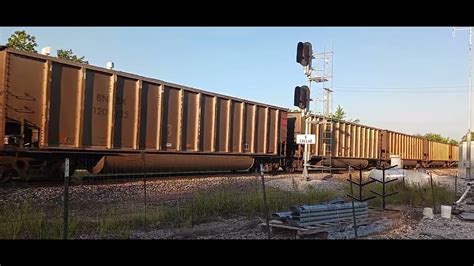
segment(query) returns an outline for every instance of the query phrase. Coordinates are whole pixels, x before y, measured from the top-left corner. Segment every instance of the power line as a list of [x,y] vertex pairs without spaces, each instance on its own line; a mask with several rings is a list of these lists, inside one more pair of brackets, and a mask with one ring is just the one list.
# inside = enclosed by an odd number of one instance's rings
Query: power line
[[461,86],[455,85],[457,86],[441,86],[421,87],[374,87],[354,86],[336,86],[337,89],[348,90],[399,90],[415,90],[436,89],[444,89],[463,88],[467,88],[467,86]]
[[462,94],[467,93],[463,90],[459,90],[445,91],[447,90],[441,91],[397,91],[391,90],[393,91],[385,90],[341,90],[335,89],[334,92],[337,93],[358,93],[362,92],[367,93],[387,93],[408,94],[429,94],[433,93],[452,94]]

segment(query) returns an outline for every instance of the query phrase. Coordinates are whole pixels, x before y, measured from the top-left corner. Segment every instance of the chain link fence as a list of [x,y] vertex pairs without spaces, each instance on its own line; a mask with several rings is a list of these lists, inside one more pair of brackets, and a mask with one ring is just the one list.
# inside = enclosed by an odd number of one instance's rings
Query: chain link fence
[[[77,170],[62,181],[51,182],[37,181],[18,181],[0,188],[1,194],[0,239],[132,239],[201,238],[273,238],[257,225],[270,221],[272,212],[286,211],[292,206],[323,203],[336,199],[348,200],[349,186],[347,173],[330,180],[321,180],[321,173],[311,172],[312,181],[307,182],[299,172],[291,173],[279,172],[273,176],[270,171],[261,171],[257,168],[253,171],[228,173],[152,173],[144,171],[137,173],[136,162],[127,162],[125,159],[119,169],[109,169],[108,174],[94,175],[85,170]],[[414,187],[407,190],[400,185],[388,186],[388,192],[397,190],[401,195],[387,199],[387,204],[416,205],[431,205],[433,195],[428,187]],[[436,187],[437,204],[451,200],[442,188]],[[363,191],[363,197],[370,195],[370,190],[380,189],[374,185]],[[380,199],[376,199],[370,203],[374,208],[381,204]],[[92,164],[86,168],[92,169]]]

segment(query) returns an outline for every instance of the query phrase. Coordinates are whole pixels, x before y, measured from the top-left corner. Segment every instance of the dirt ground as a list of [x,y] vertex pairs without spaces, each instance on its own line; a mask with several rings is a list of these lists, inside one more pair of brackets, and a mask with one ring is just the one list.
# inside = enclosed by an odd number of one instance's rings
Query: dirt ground
[[[422,217],[418,210],[412,210],[412,212],[400,214],[397,217],[393,215],[388,219],[382,218],[368,228],[368,226],[362,226],[358,227],[358,231],[359,239],[469,239],[474,239],[474,223],[463,221],[456,217],[449,219],[445,219],[436,214],[433,220],[420,218]],[[261,225],[266,222],[261,219],[250,219],[242,217],[241,218],[225,219],[203,224],[197,225],[192,228],[169,229],[165,229],[145,231],[136,231],[129,237],[132,239],[241,239],[268,239],[268,235]],[[329,233],[321,233],[310,236],[301,237],[307,239],[354,239],[353,228],[349,227],[341,231],[336,231]],[[274,230],[271,234],[270,239],[296,239],[296,232],[291,230]]]
[[[379,219],[367,226],[358,227],[358,239],[474,239],[474,223],[460,219],[456,215],[452,215],[451,219],[442,218],[439,213],[435,213],[434,219],[423,218],[423,208],[408,208],[399,211],[394,214],[389,212],[385,215],[380,215]],[[249,219],[244,217],[217,221],[198,225],[192,228],[170,229],[134,233],[131,238],[144,239],[268,239],[269,237],[261,225],[265,221],[261,219]],[[292,182],[279,179],[269,180],[267,185],[290,190],[291,187],[299,189],[304,185],[331,187],[338,190],[340,185],[349,175],[345,174],[334,174],[332,178],[323,181],[323,175],[313,174],[311,181],[307,182],[298,178]],[[324,234],[317,234],[306,238],[312,239],[354,239],[353,227]],[[454,183],[455,169],[431,171],[438,184],[445,186],[451,189]],[[273,231],[270,239],[296,239],[295,231],[284,230],[282,231]],[[467,181],[457,179],[458,198],[466,187]]]

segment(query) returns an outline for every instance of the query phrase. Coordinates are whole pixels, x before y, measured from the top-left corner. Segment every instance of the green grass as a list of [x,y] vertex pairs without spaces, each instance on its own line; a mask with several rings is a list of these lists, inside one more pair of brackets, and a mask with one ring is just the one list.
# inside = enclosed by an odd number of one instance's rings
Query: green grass
[[127,214],[119,215],[108,213],[106,215],[102,215],[97,217],[97,221],[96,228],[98,235],[102,238],[127,238],[130,234],[132,230],[132,226],[134,222],[143,220],[140,214]]
[[[1,208],[0,225],[0,239],[63,239],[63,220],[58,210],[50,211],[49,215],[47,216],[44,211],[34,208],[30,203],[24,202],[17,205],[4,206]],[[68,234],[74,234],[77,226],[77,221],[74,219],[69,219]]]
[[[160,202],[150,202],[147,207],[146,222],[143,206],[127,208],[124,203],[97,206],[98,211],[93,214],[85,211],[81,213],[79,209],[70,207],[74,211],[69,218],[69,238],[76,238],[82,235],[104,238],[128,238],[133,230],[147,228],[170,228],[189,227],[201,223],[216,220],[220,218],[245,217],[264,217],[263,193],[261,188],[255,188],[243,189],[235,188],[230,185],[224,185],[223,187],[210,191],[193,193],[191,198],[179,201],[173,204],[164,204]],[[4,208],[0,220],[0,239],[61,239],[63,230],[62,209],[60,205],[53,211],[49,208],[41,209],[33,208],[31,204],[24,203],[18,208],[12,205]],[[269,214],[276,211],[286,211],[290,206],[302,204],[314,204],[334,199],[337,195],[331,191],[317,191],[311,188],[301,192],[288,192],[273,188],[267,188],[266,192]]]
[[[179,218],[188,219],[180,222],[187,222],[192,224],[205,222],[218,218],[229,218],[241,216],[252,217],[265,217],[265,212],[264,201],[262,189],[256,189],[252,191],[243,191],[230,188],[225,188],[209,193],[198,192],[193,194],[193,199],[182,207],[185,211]],[[307,188],[301,192],[289,192],[274,188],[266,188],[266,195],[269,213],[277,211],[287,211],[292,205],[309,204],[315,204],[331,200],[338,196],[335,192],[327,190],[316,190],[312,188]]]
[[[398,192],[399,193],[386,198],[386,205],[403,205],[415,207],[433,207],[433,194],[434,194],[436,209],[440,209],[439,205],[451,205],[454,200],[453,190],[452,192],[444,187],[434,184],[433,187],[433,193],[430,185],[418,186],[404,186],[402,182],[396,182],[392,183],[386,184],[386,194],[394,192]],[[364,198],[376,195],[369,191],[372,190],[382,195],[382,184],[376,182],[368,185],[363,188],[363,192],[362,194]],[[369,205],[375,207],[382,207],[382,198],[378,196],[376,198],[369,201]],[[355,197],[359,197],[359,191],[357,186],[353,186]],[[349,184],[345,187],[346,194],[350,194],[350,187]]]
[[[69,238],[77,238],[81,236],[104,238],[129,238],[132,232],[138,229],[150,229],[190,227],[197,224],[217,220],[221,218],[248,217],[265,217],[265,212],[262,187],[257,185],[241,188],[236,188],[230,184],[221,186],[220,188],[207,191],[195,192],[188,198],[169,203],[158,201],[148,202],[146,218],[142,204],[130,204],[126,202],[118,202],[103,204],[96,204],[93,213],[77,206],[70,206],[72,212],[69,218]],[[31,203],[23,203],[19,205],[2,206],[0,217],[0,239],[61,239],[63,230],[62,211],[62,205],[54,208],[34,208]],[[269,214],[279,211],[288,211],[289,207],[304,204],[317,204],[339,198],[348,199],[341,192],[317,189],[307,187],[301,191],[289,192],[267,186],[266,193]],[[400,193],[387,198],[386,204],[391,206],[396,205],[407,205],[417,207],[433,207],[431,186],[415,187],[405,187],[401,182],[388,184],[386,193],[397,191]],[[442,187],[435,185],[434,191],[437,210],[441,204],[451,204],[453,200],[453,193]],[[377,183],[373,183],[363,188],[363,197],[373,196],[370,190],[381,192],[383,187]],[[378,197],[368,202],[371,206],[381,207],[382,199]],[[343,193],[350,193],[349,184],[345,183]],[[358,194],[357,186],[353,193]]]

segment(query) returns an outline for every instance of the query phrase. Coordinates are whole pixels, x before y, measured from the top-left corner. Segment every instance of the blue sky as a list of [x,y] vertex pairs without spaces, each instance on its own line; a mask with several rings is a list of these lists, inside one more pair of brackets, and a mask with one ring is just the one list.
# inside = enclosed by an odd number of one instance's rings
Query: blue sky
[[[399,131],[409,134],[435,132],[458,140],[467,130],[467,65],[468,31],[459,31],[453,39],[450,27],[407,27],[397,28],[375,27],[202,27],[107,27],[0,27],[0,43],[5,43],[11,33],[18,29],[24,29],[29,33],[36,36],[39,47],[50,46],[55,50],[64,48],[71,49],[77,54],[85,57],[93,65],[105,66],[107,61],[114,61],[116,69],[156,78],[201,89],[280,106],[292,108],[294,86],[306,84],[306,80],[301,67],[295,62],[296,44],[300,41],[312,42],[314,52],[322,51],[325,45],[328,51],[332,44],[334,55],[334,85],[333,102],[334,108],[339,104],[346,110],[349,118],[359,118],[362,124]],[[312,96],[319,99],[322,95],[321,90],[314,90]]]

